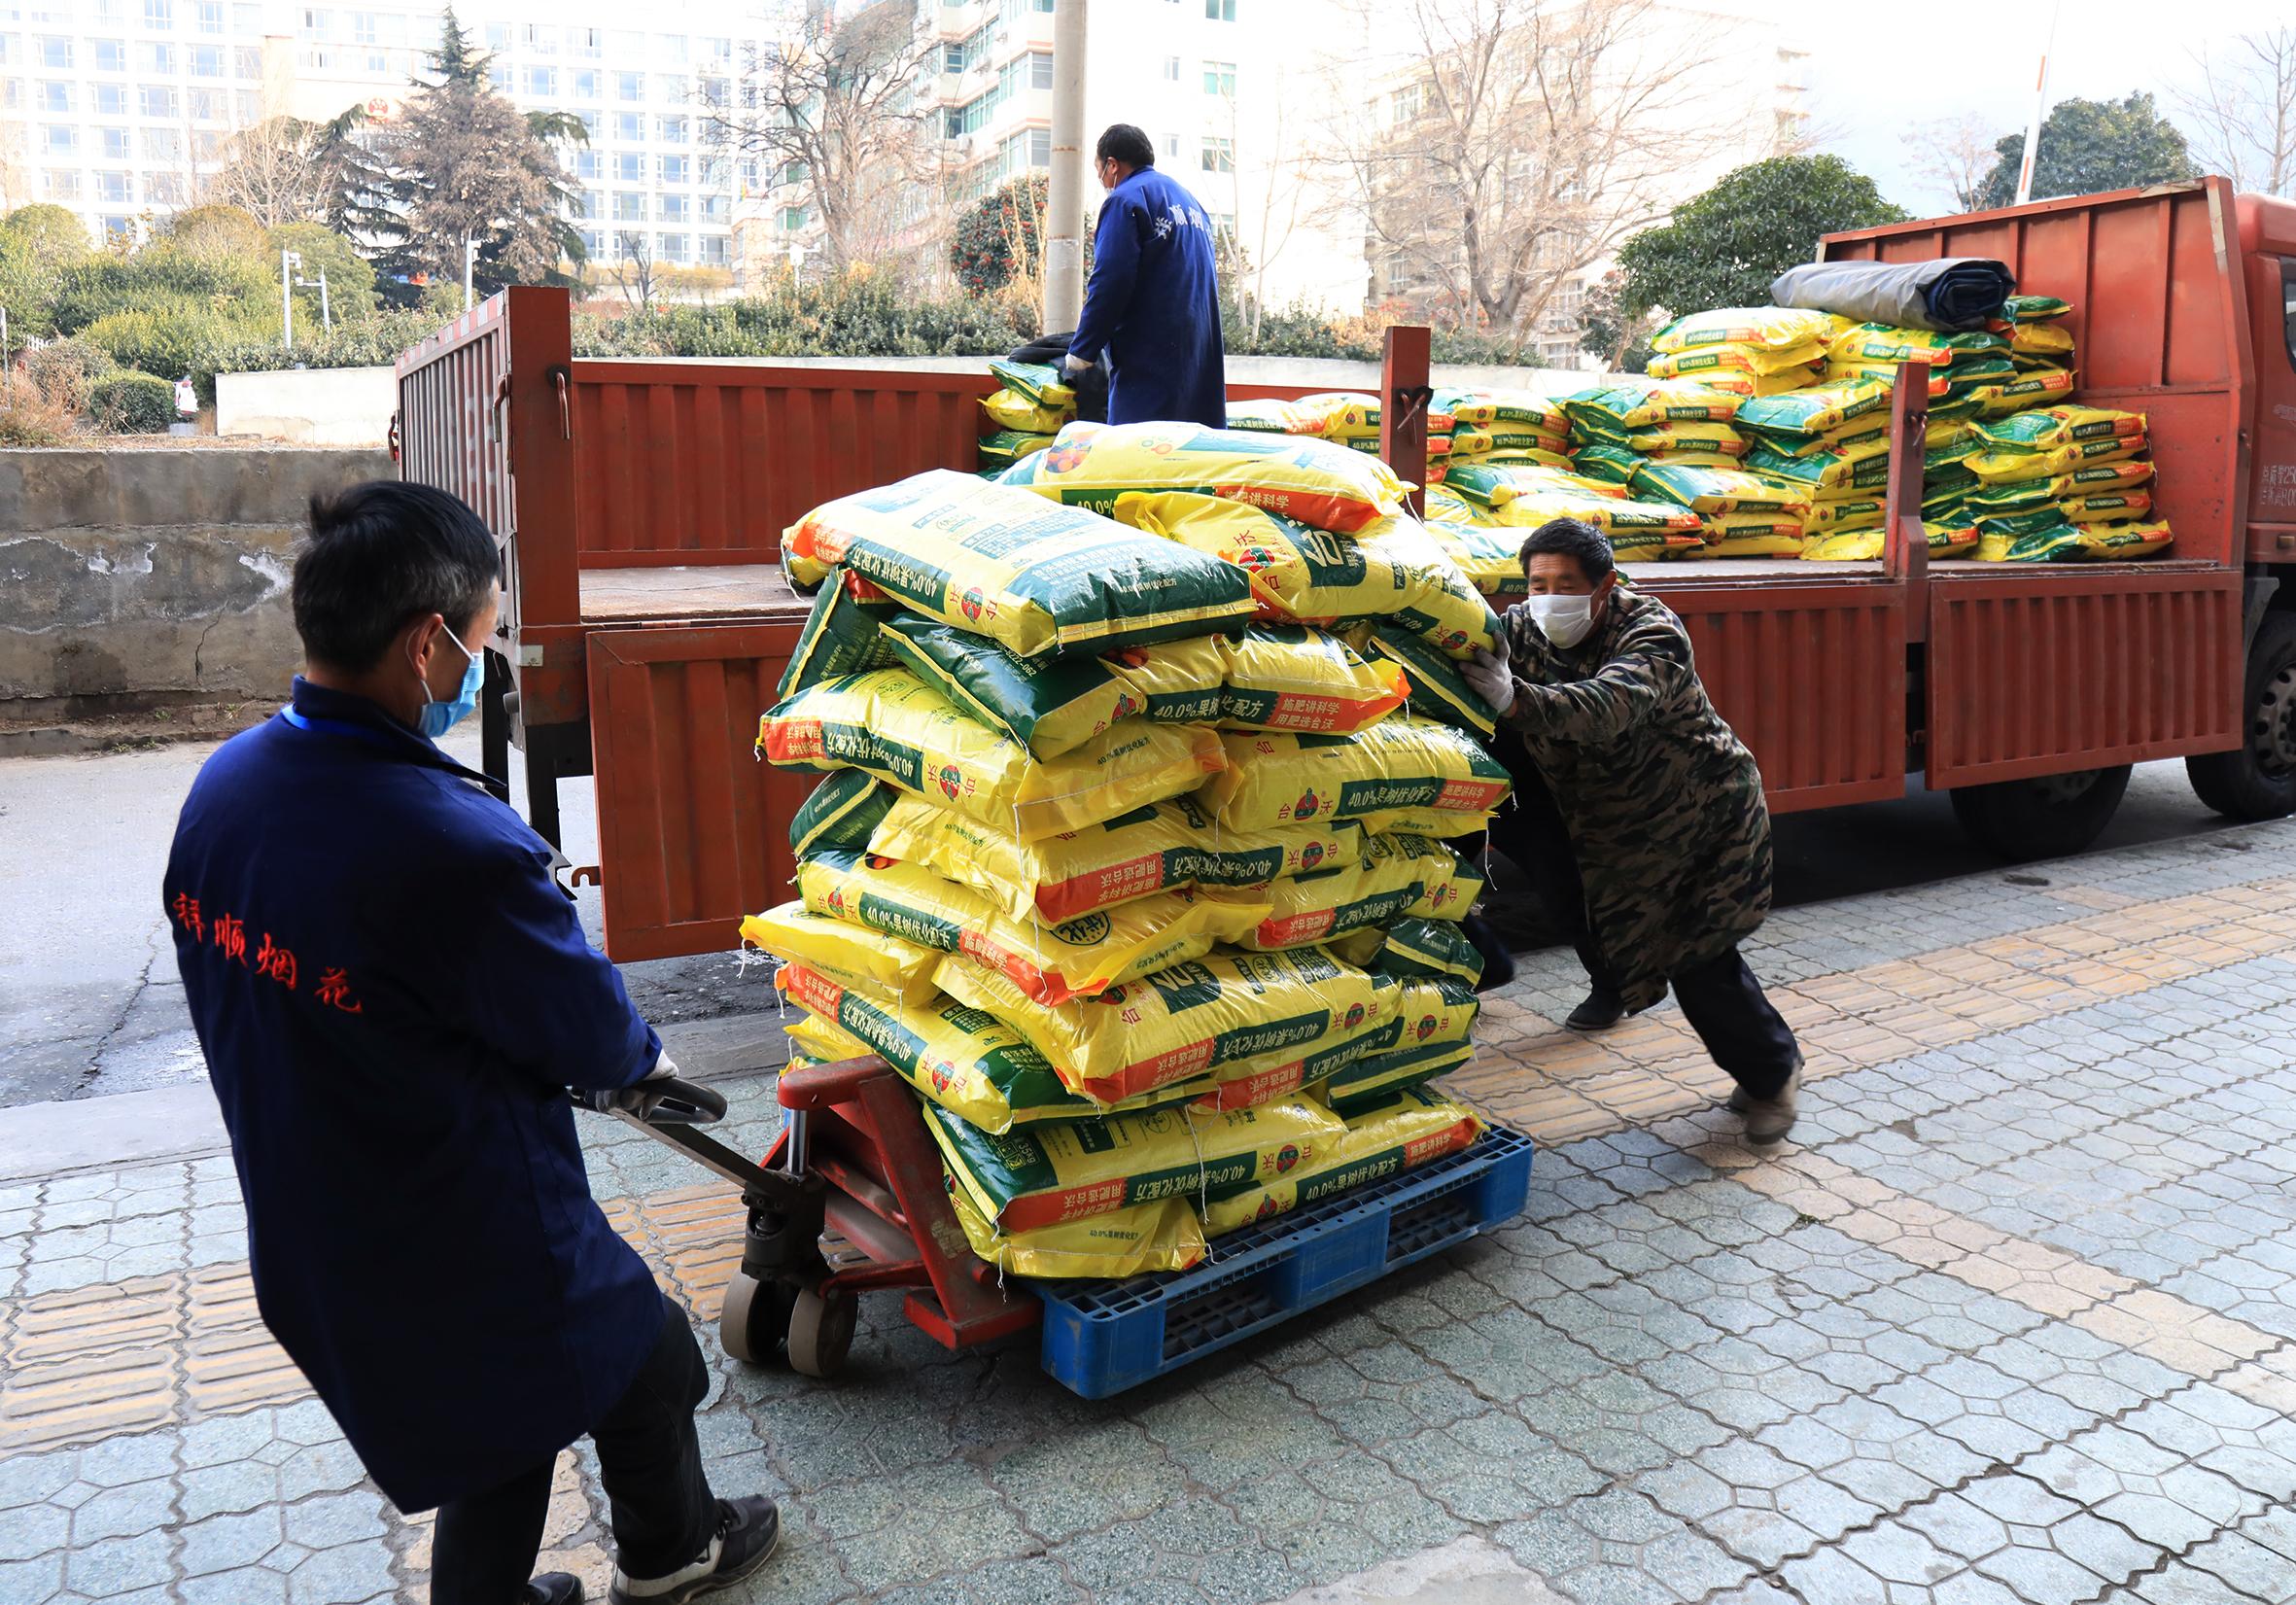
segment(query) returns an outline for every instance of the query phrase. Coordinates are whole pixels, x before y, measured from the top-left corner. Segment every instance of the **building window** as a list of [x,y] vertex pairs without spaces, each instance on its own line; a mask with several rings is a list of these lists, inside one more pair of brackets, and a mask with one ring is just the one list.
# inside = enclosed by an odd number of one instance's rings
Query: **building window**
[[138,87],[138,108],[140,115],[147,119],[172,121],[178,118],[180,110],[177,92],[172,87],[144,85]]
[[186,188],[183,175],[175,173],[145,175],[144,186],[147,201],[154,204],[180,206],[185,203]]
[[115,127],[108,127],[100,130],[104,158],[114,160],[128,160],[131,156],[129,129]]
[[556,25],[529,23],[524,26],[524,41],[526,49],[535,53],[545,54],[558,53],[561,31]]
[[646,215],[646,197],[644,193],[618,192],[614,196],[614,219],[619,222],[644,222]]
[[128,98],[126,87],[122,85],[98,84],[93,87],[94,112],[100,116],[125,116],[128,110]]
[[52,170],[44,173],[44,186],[47,198],[56,201],[78,201],[81,192],[81,174],[76,170]]
[[41,64],[50,70],[68,71],[74,67],[74,41],[69,38],[43,37],[40,41]]
[[124,41],[115,40],[92,40],[90,44],[95,71],[122,74],[127,70],[127,52]]
[[670,262],[681,264],[689,261],[690,251],[689,236],[683,233],[668,233],[659,236],[659,259]]
[[196,129],[191,134],[191,149],[194,159],[203,162],[220,161],[225,150],[226,134],[219,129]]
[[498,91],[506,96],[512,93],[515,80],[514,72],[509,66],[497,64],[490,67],[487,74],[490,85]]
[[143,0],[143,16],[145,29],[155,31],[172,31],[173,23],[172,0]]
[[225,7],[221,0],[198,0],[196,12],[196,24],[199,32],[222,35],[226,30],[226,19]]
[[224,48],[220,46],[200,45],[191,47],[190,53],[190,66],[192,77],[221,78],[225,76],[225,58]]
[[1169,162],[1176,162],[1180,157],[1181,140],[1177,132],[1167,132],[1162,136],[1162,153],[1164,159]]
[[594,27],[574,26],[569,28],[570,53],[590,58],[600,57],[603,52],[603,31]]
[[657,74],[654,86],[654,99],[660,103],[685,103],[689,97],[689,82],[685,75],[678,74]]
[[373,46],[380,42],[376,16],[372,13],[353,13],[352,17],[352,38],[354,43],[365,46]]
[[665,223],[686,224],[691,220],[690,198],[681,194],[660,194],[656,198],[658,220]]
[[601,153],[586,148],[574,152],[574,171],[577,178],[593,181],[603,178],[603,157]]
[[1203,173],[1230,174],[1235,171],[1233,141],[1227,138],[1207,137],[1201,142],[1200,163]]
[[72,87],[69,83],[50,82],[39,85],[39,107],[43,112],[60,115],[69,115],[74,111]]
[[731,82],[725,78],[706,76],[697,80],[697,92],[699,100],[707,106],[721,109],[728,107],[731,101]]
[[227,100],[223,92],[194,87],[190,92],[189,104],[191,119],[195,122],[227,122]]
[[659,182],[664,185],[685,186],[691,184],[691,163],[689,157],[682,156],[664,156],[659,158]]
[[1236,0],[1205,0],[1204,10],[1206,18],[1211,20],[1233,22],[1236,20]]
[[573,94],[575,99],[585,101],[595,101],[601,98],[600,75],[596,69],[579,69],[573,76]]
[[683,35],[657,35],[655,37],[655,52],[658,59],[668,62],[679,64],[685,63],[689,57],[689,38]]
[[490,22],[486,25],[485,36],[487,49],[491,52],[507,52],[512,43],[512,26],[506,22]]
[[731,198],[723,194],[710,194],[703,197],[701,203],[701,216],[704,222],[722,225],[730,219]]
[[587,257],[593,260],[600,260],[603,256],[606,244],[604,230],[596,229],[583,229],[578,232]]
[[78,129],[72,125],[52,124],[43,127],[43,149],[50,156],[71,155],[79,149]]
[[242,0],[232,6],[234,31],[243,34],[260,33],[262,28],[262,6]]
[[558,93],[558,73],[556,67],[546,66],[526,68],[526,85],[528,96],[542,98],[555,98]]
[[574,114],[576,120],[581,123],[590,142],[595,143],[600,136],[601,114],[594,110],[582,110]]
[[801,207],[783,207],[779,214],[779,225],[783,232],[799,232],[805,227],[807,219],[806,209]]
[[102,226],[108,238],[132,242],[134,233],[133,219],[119,215],[107,215],[102,220]]
[[1165,58],[1164,67],[1164,77],[1166,82],[1177,84],[1181,79],[1181,58],[1175,54]]
[[260,81],[262,77],[262,54],[261,47],[239,46],[234,48],[234,76],[243,81]]
[[1235,94],[1236,79],[1235,63],[1205,61],[1202,70],[1203,93],[1234,99]]
[[241,127],[252,127],[261,120],[258,93],[251,90],[240,90],[233,93],[235,122]]
[[703,56],[706,60],[730,65],[734,58],[734,47],[732,38],[709,38],[704,41]]
[[1031,128],[1027,133],[1028,165],[1035,168],[1049,168],[1051,152],[1051,136],[1049,128]]
[[157,42],[145,42],[139,47],[140,70],[158,75],[174,75],[177,69],[175,47],[171,43]]
[[325,40],[331,36],[333,19],[330,12],[319,9],[305,9],[302,13],[301,31],[304,37]]
[[700,240],[700,262],[704,266],[722,267],[729,263],[729,242],[725,235],[704,235]]
[[142,131],[142,143],[146,159],[155,162],[176,162],[181,160],[183,149],[179,130],[148,128]]
[[680,144],[689,143],[689,121],[683,117],[663,117],[658,120],[658,139],[660,143]]
[[964,45],[961,41],[944,42],[942,49],[942,69],[944,73],[959,75],[966,70],[966,53]]
[[95,177],[95,197],[98,201],[116,204],[124,204],[132,201],[130,175],[123,172],[99,172]]
[[623,71],[616,74],[617,97],[622,101],[642,102],[645,99],[644,75],[640,72]]
[[645,136],[645,120],[644,114],[634,113],[620,113],[615,115],[614,123],[615,139],[625,143],[644,143]]
[[1032,52],[1029,58],[1030,87],[1036,90],[1049,90],[1054,87],[1053,74],[1054,57],[1048,52]]
[[630,184],[641,184],[644,182],[645,161],[643,153],[627,152],[616,155],[615,177],[618,182]]

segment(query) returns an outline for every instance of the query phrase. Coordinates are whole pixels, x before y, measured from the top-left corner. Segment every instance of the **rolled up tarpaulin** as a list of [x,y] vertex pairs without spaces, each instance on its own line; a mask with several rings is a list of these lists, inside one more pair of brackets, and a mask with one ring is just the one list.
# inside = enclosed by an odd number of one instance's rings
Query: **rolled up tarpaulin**
[[1861,322],[1936,331],[1973,331],[2003,315],[2004,299],[2016,290],[2016,281],[2004,263],[1993,259],[1953,258],[1898,263],[1853,261],[1815,262],[1792,266],[1772,281],[1771,297],[1774,305],[1833,313]]

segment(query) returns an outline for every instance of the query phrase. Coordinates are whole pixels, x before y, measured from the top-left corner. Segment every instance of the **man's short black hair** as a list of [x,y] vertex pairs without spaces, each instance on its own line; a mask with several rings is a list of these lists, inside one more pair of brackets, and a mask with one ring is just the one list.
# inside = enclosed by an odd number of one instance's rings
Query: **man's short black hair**
[[1520,547],[1518,562],[1527,571],[1531,558],[1542,553],[1563,555],[1576,559],[1590,583],[1598,584],[1616,570],[1612,542],[1601,531],[1582,520],[1565,517],[1550,520],[1533,531]]
[[294,620],[310,662],[355,673],[375,667],[396,634],[413,620],[435,612],[475,652],[468,632],[499,579],[500,564],[494,539],[478,516],[459,498],[432,486],[379,479],[311,499],[309,534],[296,559],[292,590]]
[[1141,128],[1133,125],[1120,123],[1109,126],[1099,137],[1096,147],[1096,160],[1113,159],[1134,169],[1145,169],[1154,167],[1156,155],[1154,144]]

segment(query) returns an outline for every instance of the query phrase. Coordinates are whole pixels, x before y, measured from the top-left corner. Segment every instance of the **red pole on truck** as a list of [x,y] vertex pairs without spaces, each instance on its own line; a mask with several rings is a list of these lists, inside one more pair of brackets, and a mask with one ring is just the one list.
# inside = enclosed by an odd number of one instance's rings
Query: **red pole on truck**
[[1931,369],[1926,361],[1900,363],[1894,391],[1890,437],[1890,467],[1885,506],[1884,572],[1905,582],[1905,631],[1908,644],[1927,641],[1927,575],[1929,543],[1922,517],[1928,397]]
[[[1400,325],[1385,329],[1382,362],[1380,457],[1401,479],[1416,488],[1425,486],[1427,475],[1427,412],[1430,397],[1430,330],[1425,326]],[[1407,498],[1408,510],[1414,516],[1424,515],[1424,489],[1413,489]]]

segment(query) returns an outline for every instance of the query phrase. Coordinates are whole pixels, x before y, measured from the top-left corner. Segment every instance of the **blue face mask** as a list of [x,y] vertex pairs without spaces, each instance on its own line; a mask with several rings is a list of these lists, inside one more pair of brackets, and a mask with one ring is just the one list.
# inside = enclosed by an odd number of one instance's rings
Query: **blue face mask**
[[420,713],[419,727],[423,734],[434,739],[440,737],[475,709],[484,677],[483,655],[472,652],[453,632],[441,625],[442,632],[470,660],[454,700],[441,703],[431,696],[427,681],[424,686],[426,702]]

